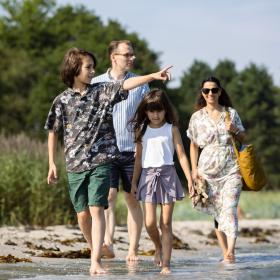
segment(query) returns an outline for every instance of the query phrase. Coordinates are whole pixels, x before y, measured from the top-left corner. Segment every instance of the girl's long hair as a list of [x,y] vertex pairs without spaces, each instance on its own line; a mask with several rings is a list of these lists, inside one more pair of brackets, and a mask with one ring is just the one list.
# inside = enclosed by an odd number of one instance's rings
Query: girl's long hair
[[228,107],[233,107],[232,103],[229,96],[225,90],[221,85],[220,81],[215,77],[213,76],[211,76],[206,79],[202,81],[199,93],[198,94],[197,99],[195,105],[195,109],[198,110],[199,110],[206,106],[206,102],[202,94],[201,90],[206,82],[214,82],[221,90],[221,95],[219,96],[218,103],[223,106]]
[[146,113],[148,111],[160,111],[165,110],[165,121],[178,127],[178,118],[172,105],[167,95],[163,90],[159,89],[155,89],[147,93],[144,98],[139,105],[132,120],[129,122],[132,124],[132,128],[135,136],[135,142],[140,143],[149,123],[149,120]]

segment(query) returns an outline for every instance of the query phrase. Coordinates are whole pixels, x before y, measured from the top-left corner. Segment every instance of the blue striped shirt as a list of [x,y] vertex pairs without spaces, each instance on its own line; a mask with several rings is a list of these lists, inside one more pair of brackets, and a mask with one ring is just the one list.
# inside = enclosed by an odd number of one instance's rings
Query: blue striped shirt
[[[145,85],[135,88],[129,91],[129,94],[127,99],[114,105],[113,110],[113,123],[116,135],[117,141],[117,145],[120,152],[129,151],[135,151],[134,136],[132,129],[128,122],[132,119],[139,104],[142,100],[147,92],[149,91],[149,87],[145,83]],[[110,82],[115,81],[110,74],[110,68],[107,72],[92,79],[91,83],[106,82]],[[129,79],[127,78],[138,76],[128,71],[123,79]]]

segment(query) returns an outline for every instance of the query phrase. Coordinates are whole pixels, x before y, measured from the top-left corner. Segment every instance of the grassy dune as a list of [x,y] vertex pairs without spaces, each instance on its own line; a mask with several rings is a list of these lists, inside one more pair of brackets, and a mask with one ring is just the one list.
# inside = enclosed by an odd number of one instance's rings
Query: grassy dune
[[[244,213],[245,218],[254,219],[269,219],[280,218],[280,192],[270,191],[261,191],[259,192],[242,192],[239,204],[241,208]],[[178,202],[175,207],[174,214],[174,220],[208,220],[209,216],[205,214],[201,213],[196,210],[192,208],[190,200],[188,198],[182,202]]]
[[[244,213],[245,218],[252,219],[269,219],[280,218],[280,192],[264,191],[259,192],[242,192],[239,205]],[[177,221],[192,220],[211,220],[211,217],[196,210],[192,208],[190,199],[187,198],[182,201],[176,203],[173,216],[173,219]],[[117,206],[117,220],[119,224],[125,224],[126,220],[126,208],[122,193],[120,193],[118,197]],[[158,211],[160,209],[158,205]]]
[[[7,138],[0,134],[0,225],[16,225],[25,224],[46,226],[46,225],[69,224],[76,224],[76,216],[69,199],[66,176],[63,154],[61,150],[58,153],[57,166],[59,174],[59,181],[56,185],[48,186],[46,180],[48,169],[47,144],[35,141],[23,135],[12,136]],[[263,191],[261,192],[243,192],[240,201],[240,205],[245,213],[245,217],[254,219],[263,218],[280,218],[280,192]],[[189,198],[175,204],[174,220],[181,220],[210,219],[207,215],[200,213],[192,208]],[[127,211],[122,192],[119,193],[116,209],[117,224],[126,224],[126,217]]]

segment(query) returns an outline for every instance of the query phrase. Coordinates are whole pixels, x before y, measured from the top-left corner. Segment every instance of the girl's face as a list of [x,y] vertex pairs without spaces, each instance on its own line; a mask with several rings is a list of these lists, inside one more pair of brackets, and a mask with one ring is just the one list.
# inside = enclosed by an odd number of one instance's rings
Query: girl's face
[[155,128],[160,127],[165,123],[165,110],[160,110],[162,111],[146,111],[147,116],[150,122],[149,124],[150,126]]
[[221,93],[221,89],[219,88],[215,82],[205,82],[202,89],[201,90],[203,96],[207,104],[212,105],[216,105],[218,104],[218,100]]

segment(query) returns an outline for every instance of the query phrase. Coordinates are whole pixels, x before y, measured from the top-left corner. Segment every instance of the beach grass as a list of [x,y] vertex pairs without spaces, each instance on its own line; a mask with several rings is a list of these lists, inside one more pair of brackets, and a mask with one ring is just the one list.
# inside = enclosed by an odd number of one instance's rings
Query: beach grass
[[[253,219],[280,219],[280,192],[272,191],[249,192],[245,191],[247,192],[242,192],[239,203],[239,205],[244,213],[244,218]],[[212,218],[208,215],[200,212],[193,208],[190,199],[186,198],[182,201],[179,201],[175,203],[173,218],[174,221],[199,220],[212,220]],[[116,213],[117,217],[117,224],[126,224],[126,215],[127,211],[124,200],[122,192],[120,192],[118,196],[117,204],[116,205],[117,209]],[[158,206],[158,211],[160,209]]]
[[[271,191],[249,192],[245,191],[241,193],[239,205],[244,213],[244,217],[250,219],[273,219],[280,218],[280,192]],[[174,220],[180,221],[181,220],[208,220],[209,216],[198,211],[192,208],[190,199],[185,199],[184,201],[176,203],[174,213]]]
[[[63,153],[60,148],[57,158],[57,166],[59,174],[59,182],[55,185],[48,185],[46,181],[48,169],[47,144],[33,140],[22,134],[21,135],[6,137],[0,134],[0,225],[37,225],[42,226],[64,224],[77,224],[76,216],[69,198]],[[258,192],[242,192],[240,200],[240,205],[244,213],[246,218],[255,219],[269,219],[280,218],[280,191],[262,191]],[[176,203],[175,206],[173,219],[178,221],[193,220],[207,220],[212,218],[207,215],[199,212],[192,208],[190,200],[187,198],[182,201]],[[116,207],[116,219],[118,225],[126,225],[127,209],[122,190],[118,196]]]

